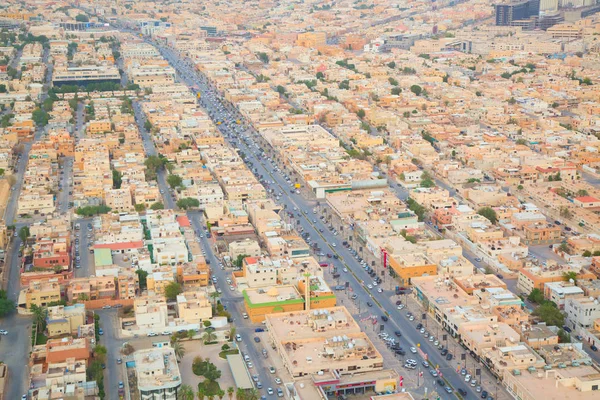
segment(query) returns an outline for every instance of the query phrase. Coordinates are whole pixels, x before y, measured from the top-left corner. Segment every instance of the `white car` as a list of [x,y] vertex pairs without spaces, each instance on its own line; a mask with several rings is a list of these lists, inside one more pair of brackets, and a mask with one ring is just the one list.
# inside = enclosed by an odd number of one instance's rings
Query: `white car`
[[414,347],[410,347],[411,354],[412,353],[414,354],[417,353],[417,349]]
[[2,329],[1,331],[0,329],[0,335],[7,335],[8,333],[8,331]]
[[348,269],[347,268],[343,268],[343,272],[346,272],[344,273],[348,272]]
[[378,293],[382,293],[383,291],[383,289],[382,288],[378,288],[377,291]]
[[370,284],[367,285],[368,289],[372,289],[374,287]]

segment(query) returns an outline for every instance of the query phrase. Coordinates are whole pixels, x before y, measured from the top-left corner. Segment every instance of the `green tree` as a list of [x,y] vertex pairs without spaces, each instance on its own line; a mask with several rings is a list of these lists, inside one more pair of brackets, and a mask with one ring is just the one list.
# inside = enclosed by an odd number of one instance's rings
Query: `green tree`
[[497,221],[497,215],[495,211],[490,207],[481,207],[476,213],[486,218],[494,225]]
[[183,180],[179,175],[169,175],[167,178],[167,182],[171,188],[175,189],[176,188],[182,186]]
[[534,303],[538,304],[542,304],[545,300],[543,292],[539,289],[538,288],[534,288],[528,296],[528,300]]
[[7,298],[7,294],[5,290],[0,290],[0,319],[14,310],[15,306],[14,302],[12,301]]
[[217,300],[220,296],[220,293],[216,292],[218,291],[214,291],[210,293],[209,296],[213,301],[213,305],[217,304],[216,303],[216,298]]
[[93,350],[95,358],[101,362],[105,362],[107,354],[107,349],[105,346],[101,345],[96,345]]
[[523,188],[523,185],[518,185],[517,188],[519,190],[523,190],[524,186]]
[[89,22],[89,19],[87,15],[83,14],[78,14],[75,18],[76,21],[81,22]]
[[160,210],[164,209],[164,204],[161,202],[156,202],[152,204],[150,208],[153,210]]
[[259,59],[265,64],[269,63],[269,58],[267,54],[263,52],[260,52],[257,54]]
[[184,384],[182,385],[181,385],[177,391],[177,400],[195,400],[195,394],[193,389],[190,385]]
[[557,326],[561,327],[564,323],[564,316],[560,310],[551,302],[546,302],[541,305],[535,310],[534,309],[533,315],[538,316],[544,322],[549,326]]
[[243,260],[247,257],[249,257],[249,255],[245,254],[241,254],[236,257],[236,259],[231,263],[238,268],[241,268],[243,264]]
[[29,227],[25,226],[23,226],[19,231],[18,235],[22,242],[26,242],[30,235],[30,232]]
[[186,210],[190,208],[192,208],[199,207],[200,203],[198,199],[189,197],[178,200],[176,203],[179,208]]
[[47,314],[47,311],[45,307],[41,307],[34,304],[32,304],[30,308],[30,312],[32,313],[33,318],[33,322],[36,324],[37,328],[36,333],[44,331],[44,327]]
[[356,113],[359,118],[362,119],[364,118],[366,114],[364,110],[365,109],[359,109]]
[[280,85],[279,84],[276,88],[276,90],[280,95],[284,95],[286,92],[286,90],[284,86]]
[[565,332],[563,329],[559,329],[557,333],[559,338],[559,343],[569,343],[571,342],[571,338],[569,333]]
[[149,132],[152,128],[152,123],[148,120],[147,119],[144,123],[144,129]]
[[587,250],[583,252],[582,256],[585,257],[590,257],[592,256],[592,252],[588,250]]
[[5,84],[0,84],[0,93],[7,93],[7,88]]
[[177,359],[180,361],[184,356],[186,351],[185,348],[178,338],[177,340],[171,343],[171,346],[173,349]]
[[146,205],[143,203],[139,203],[134,205],[134,208],[136,212],[142,212],[146,210]]
[[395,79],[393,77],[389,77],[391,78],[388,78],[389,83],[393,86],[398,86],[399,84],[399,82]]
[[419,85],[412,85],[410,88],[411,92],[418,96],[422,93],[423,90],[422,89]]
[[391,90],[391,94],[394,95],[399,95],[402,91],[403,90],[399,87],[393,87]]
[[564,242],[560,244],[558,248],[559,251],[565,253],[569,253],[569,247],[567,243]]
[[45,126],[47,125],[49,120],[49,116],[47,112],[38,107],[33,111],[32,115],[32,119],[36,124],[38,126]]
[[559,212],[561,217],[566,218],[568,218],[567,219],[572,217],[572,213],[571,212],[567,206],[562,206],[564,207],[560,207],[560,211]]
[[122,173],[119,171],[115,169],[113,169],[112,172],[113,188],[115,189],[119,189],[121,188],[122,180]]
[[230,385],[227,389],[227,393],[229,397],[230,400],[232,399],[235,389],[231,386]]
[[[573,280],[574,283],[577,283],[577,273],[574,271],[568,271],[563,274],[563,280],[567,282],[570,282],[570,280]],[[590,255],[586,256],[587,257],[591,256],[591,252]]]
[[139,269],[135,271],[138,277],[139,284],[140,290],[141,291],[145,290],[147,287],[147,280],[148,272],[145,271],[141,269]]
[[316,77],[318,80],[322,80],[324,79],[324,75],[322,71],[321,73],[320,71],[316,73]]
[[169,284],[165,286],[164,291],[165,297],[169,300],[175,300],[177,297],[182,291],[181,285],[179,283],[175,282],[170,282]]
[[392,69],[394,69],[396,67],[396,63],[393,61],[392,61],[388,63],[387,66]]
[[215,329],[211,327],[207,327],[209,328],[206,328],[205,332],[202,337],[203,340],[205,344],[208,343],[212,342],[216,340],[216,334],[214,333]]

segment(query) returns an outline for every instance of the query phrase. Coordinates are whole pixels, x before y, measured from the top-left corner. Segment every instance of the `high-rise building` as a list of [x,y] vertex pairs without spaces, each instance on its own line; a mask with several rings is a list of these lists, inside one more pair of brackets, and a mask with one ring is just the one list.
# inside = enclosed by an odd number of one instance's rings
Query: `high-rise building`
[[559,2],[559,0],[541,0],[540,3],[540,11],[543,12],[553,12],[558,10]]
[[540,0],[524,0],[520,1],[497,4],[495,5],[496,13],[496,26],[511,26],[514,21],[525,20],[530,18],[539,16],[540,8]]

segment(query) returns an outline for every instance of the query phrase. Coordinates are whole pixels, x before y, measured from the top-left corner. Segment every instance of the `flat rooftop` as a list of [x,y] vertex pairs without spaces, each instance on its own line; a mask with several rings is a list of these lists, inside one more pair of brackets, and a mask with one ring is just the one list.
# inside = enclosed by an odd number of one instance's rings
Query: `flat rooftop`
[[281,285],[279,286],[273,286],[266,288],[249,288],[244,290],[243,293],[246,300],[249,305],[264,306],[270,303],[294,302],[304,302],[304,300],[294,285]]
[[174,350],[168,346],[162,348],[154,348],[141,350],[134,352],[134,357],[136,373],[138,380],[138,388],[141,390],[150,390],[174,387],[181,385],[181,377],[175,355]]
[[304,339],[320,337],[330,337],[333,335],[339,335],[351,333],[358,333],[362,330],[345,307],[333,307],[328,309],[320,309],[305,311],[281,313],[266,315],[266,322],[270,331],[274,337],[281,341],[285,341],[295,339]]

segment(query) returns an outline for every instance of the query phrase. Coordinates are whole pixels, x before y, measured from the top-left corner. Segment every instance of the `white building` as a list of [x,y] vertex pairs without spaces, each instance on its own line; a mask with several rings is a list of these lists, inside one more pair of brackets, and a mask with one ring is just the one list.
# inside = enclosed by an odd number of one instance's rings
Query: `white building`
[[588,329],[593,328],[595,319],[600,318],[600,304],[599,300],[592,297],[582,297],[570,298],[565,301],[564,309],[566,316],[566,320],[565,325],[577,332],[579,332],[584,329]]
[[137,378],[137,384],[141,400],[159,399],[164,400],[178,400],[178,390],[182,383],[177,361],[173,348],[169,347],[161,347],[141,350],[134,352],[135,370]]

